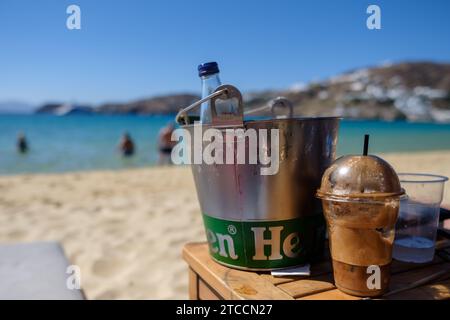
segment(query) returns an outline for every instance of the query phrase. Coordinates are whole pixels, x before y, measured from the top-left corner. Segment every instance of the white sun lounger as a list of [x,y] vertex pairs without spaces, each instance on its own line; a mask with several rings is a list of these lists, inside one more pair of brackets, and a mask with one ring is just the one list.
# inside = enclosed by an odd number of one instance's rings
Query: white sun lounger
[[57,242],[38,242],[40,243],[12,244],[0,245],[0,299],[53,299],[76,300],[85,299],[82,290],[78,289],[69,289],[67,283],[68,278],[74,273],[67,273],[70,264],[64,254],[62,247]]

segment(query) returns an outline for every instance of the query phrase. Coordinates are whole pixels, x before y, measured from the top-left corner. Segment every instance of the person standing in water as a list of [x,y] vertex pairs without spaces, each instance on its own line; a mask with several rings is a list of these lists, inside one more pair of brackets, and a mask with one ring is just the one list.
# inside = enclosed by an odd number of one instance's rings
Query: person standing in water
[[171,153],[173,148],[176,143],[176,142],[171,140],[171,137],[173,132],[175,128],[173,123],[171,122],[164,127],[159,131],[158,143],[159,155],[159,159],[158,163],[161,165],[165,165],[165,164],[169,165],[172,164],[171,157]]
[[16,141],[17,150],[19,153],[24,154],[28,152],[28,143],[26,138],[23,132],[20,132],[17,137],[17,143]]
[[135,148],[134,143],[130,136],[126,131],[124,134],[123,134],[118,146],[120,151],[123,156],[132,156],[135,152]]

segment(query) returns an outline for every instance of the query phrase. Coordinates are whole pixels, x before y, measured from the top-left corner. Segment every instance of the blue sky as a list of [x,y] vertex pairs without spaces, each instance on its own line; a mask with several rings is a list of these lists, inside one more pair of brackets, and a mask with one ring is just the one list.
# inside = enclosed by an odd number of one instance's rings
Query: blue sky
[[[400,0],[378,1],[347,0],[309,1],[215,1],[193,0],[189,1],[87,0],[50,0],[44,1],[0,0],[0,101],[17,100],[37,104],[49,101],[67,101],[98,104],[109,101],[123,101],[173,92],[199,92],[200,86],[196,71],[197,63],[213,60],[220,62],[222,81],[234,84],[244,91],[288,87],[295,83],[322,79],[353,68],[379,64],[384,61],[423,60],[450,61],[450,1],[412,1]],[[366,8],[371,4],[380,5],[382,12],[382,29],[374,31],[366,29]],[[81,30],[67,30],[66,25],[66,7],[75,3],[81,7]]]

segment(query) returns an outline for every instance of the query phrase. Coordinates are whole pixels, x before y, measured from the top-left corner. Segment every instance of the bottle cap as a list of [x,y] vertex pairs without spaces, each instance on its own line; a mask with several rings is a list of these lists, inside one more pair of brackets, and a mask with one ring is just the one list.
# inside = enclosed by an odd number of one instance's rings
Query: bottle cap
[[198,67],[198,71],[199,77],[205,76],[217,73],[219,72],[219,70],[217,62],[205,62],[207,63],[200,64]]

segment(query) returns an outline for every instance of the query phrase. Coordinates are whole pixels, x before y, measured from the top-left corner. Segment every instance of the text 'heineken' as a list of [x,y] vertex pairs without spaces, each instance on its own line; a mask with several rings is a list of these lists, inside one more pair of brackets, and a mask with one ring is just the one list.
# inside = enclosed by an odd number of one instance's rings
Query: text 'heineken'
[[304,263],[315,256],[319,256],[322,249],[321,244],[323,240],[324,232],[323,220],[318,215],[307,218],[275,221],[231,221],[219,219],[204,215],[204,222],[211,255],[216,260],[225,264],[244,268],[265,269],[281,268]]

